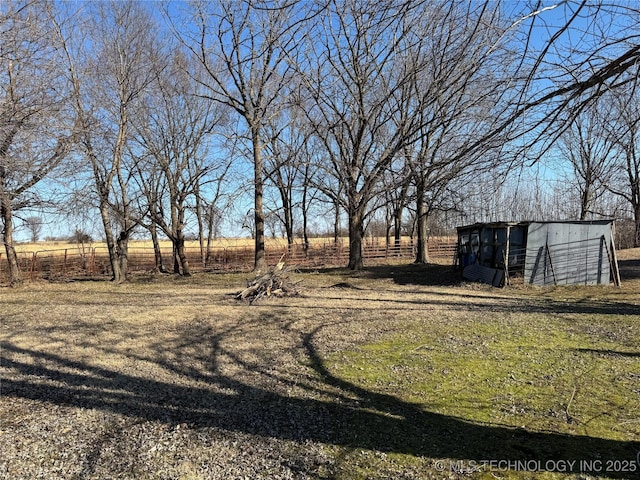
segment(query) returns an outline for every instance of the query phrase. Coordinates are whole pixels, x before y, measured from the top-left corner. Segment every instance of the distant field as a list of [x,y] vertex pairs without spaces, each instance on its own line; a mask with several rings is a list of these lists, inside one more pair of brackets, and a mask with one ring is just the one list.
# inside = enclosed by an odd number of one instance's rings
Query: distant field
[[[111,274],[106,244],[98,242],[81,245],[62,242],[39,242],[31,244],[21,244],[17,246],[19,264],[24,276],[30,279],[56,280],[86,278],[94,278]],[[336,244],[332,238],[315,238],[310,240],[310,248],[305,250],[300,242],[296,243],[289,249],[284,239],[266,239],[266,258],[269,265],[274,265],[285,255],[287,264],[301,268],[314,268],[344,265],[348,263],[349,243],[347,238],[341,238]],[[252,239],[242,238],[238,239],[220,239],[213,243],[209,251],[202,252],[197,241],[188,241],[185,250],[192,272],[251,271],[254,261],[254,247]],[[410,238],[403,238],[400,245],[387,244],[386,239],[366,237],[362,252],[365,264],[396,263],[410,263],[415,256],[415,250]],[[156,269],[156,260],[151,241],[136,240],[130,242],[128,261],[129,272],[152,271]],[[450,238],[431,237],[429,241],[430,258],[434,261],[452,264],[456,242]],[[172,258],[172,244],[165,240],[161,244],[163,266],[166,271],[173,271]],[[8,270],[4,253],[0,250],[0,285],[8,280]]]
[[[16,250],[27,252],[49,250],[55,250],[74,249],[78,248],[78,244],[69,242],[47,242],[43,241],[34,243],[19,243]],[[215,248],[222,247],[248,247],[253,246],[254,240],[250,238],[224,238],[215,240],[211,246]],[[152,249],[153,247],[151,240],[132,240],[129,244],[130,249]],[[286,240],[282,239],[267,239],[267,245],[286,245]],[[93,242],[86,244],[99,249],[106,248],[106,243],[102,242]],[[160,243],[162,249],[172,249],[172,243],[168,240],[162,240]],[[185,245],[188,248],[199,248],[199,241],[187,241]],[[314,241],[323,241],[320,239],[314,239]]]
[[0,288],[1,393],[0,402],[0,478],[20,480],[38,478],[75,479],[381,479],[632,479],[640,473],[640,249],[621,253],[622,287],[495,288],[459,282],[459,274],[446,265],[370,266],[360,273],[341,269],[318,269],[290,274],[302,290],[302,296],[267,300],[252,306],[234,299],[234,293],[245,286],[246,274],[198,274],[188,279],[166,275],[136,274],[127,285],[115,286],[106,281],[28,282],[22,288]]
[[[57,250],[63,251],[66,249],[78,249],[79,245],[76,243],[57,241],[50,242],[46,241],[31,243],[20,243],[16,245],[16,249],[20,252],[27,252]],[[211,243],[212,248],[229,247],[254,247],[254,240],[250,238],[221,238],[215,240]],[[151,240],[133,240],[128,243],[131,250],[142,249],[146,250],[154,248]],[[265,242],[267,247],[283,247],[287,245],[286,239],[282,238],[267,238]],[[308,241],[312,246],[330,244],[334,242],[333,238],[312,238]],[[385,244],[385,237],[367,237],[364,242],[370,243]],[[106,243],[102,242],[92,242],[84,245],[99,249],[106,249]],[[194,249],[199,248],[199,241],[187,241],[185,245],[187,248]],[[171,250],[173,244],[168,240],[161,240],[161,248]],[[342,244],[348,245],[348,237],[344,237],[339,240]],[[401,241],[406,242],[410,241],[410,237],[403,237]],[[301,240],[297,239],[295,244],[301,244]]]

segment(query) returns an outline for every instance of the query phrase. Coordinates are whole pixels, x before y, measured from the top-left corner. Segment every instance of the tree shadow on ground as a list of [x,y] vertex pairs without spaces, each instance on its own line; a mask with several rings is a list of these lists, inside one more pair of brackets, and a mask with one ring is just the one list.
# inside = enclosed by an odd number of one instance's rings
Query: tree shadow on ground
[[[473,311],[486,311],[489,315],[503,312],[518,313],[543,313],[551,315],[573,314],[640,316],[640,305],[633,303],[592,299],[583,299],[571,301],[564,301],[535,297],[507,298],[503,296],[475,295],[469,293],[435,292],[423,292],[430,297],[426,300],[416,299],[390,298],[368,299],[367,302],[379,304],[379,309],[392,310],[396,308],[406,310],[408,305],[414,305],[418,308],[436,307],[434,306]],[[324,295],[324,299],[331,299],[331,297]],[[337,301],[341,297],[335,297]]]
[[[559,314],[594,314],[617,315],[640,315],[640,305],[628,302],[584,299],[569,301],[560,301],[545,297],[521,297],[517,302],[505,300],[504,296],[509,294],[509,290],[479,284],[482,293],[466,289],[442,291],[420,291],[414,293],[427,293],[431,296],[442,296],[442,300],[429,300],[428,304],[454,307],[461,305],[458,297],[467,300],[476,298],[485,301],[471,304],[465,303],[465,308],[484,309],[493,312],[505,311],[518,312],[517,311]],[[407,264],[405,265],[390,265],[368,266],[364,270],[351,273],[355,278],[388,279],[401,286],[461,287],[464,285],[460,271],[451,265],[421,264]],[[380,303],[409,303],[424,304],[424,302],[404,299],[379,299]],[[631,275],[636,267],[626,266],[625,275]],[[640,279],[640,261],[637,261],[638,276]],[[633,278],[633,276],[623,276],[623,280]],[[492,303],[488,302],[492,297],[496,300]],[[486,293],[496,293],[493,296]]]
[[578,348],[574,350],[582,353],[591,353],[600,355],[604,356],[623,357],[635,358],[636,357],[640,358],[640,352],[629,352],[617,350],[605,349],[582,348]]
[[366,266],[363,270],[354,271],[340,267],[331,267],[319,269],[301,269],[300,272],[315,272],[355,278],[388,279],[399,285],[434,286],[453,286],[460,285],[462,280],[460,271],[456,270],[454,266],[450,265],[408,263],[410,264],[390,265],[378,265]]
[[364,271],[365,276],[375,279],[389,278],[399,285],[436,286],[456,286],[462,283],[461,271],[457,269],[452,265],[428,264],[414,264],[387,266],[373,266],[367,267]]
[[[463,284],[462,271],[453,265],[427,264],[417,264],[390,265],[378,265],[368,266],[360,272],[357,272],[358,276],[367,278],[378,279],[390,279],[399,285],[434,286],[458,286]],[[618,260],[621,281],[637,279],[640,278],[640,260]]]
[[[243,325],[217,331],[207,322],[187,328],[175,341],[154,343],[149,353],[122,353],[132,362],[140,360],[156,362],[158,366],[171,372],[176,381],[165,381],[94,365],[62,355],[23,348],[11,342],[3,342],[3,367],[14,372],[3,379],[2,393],[5,398],[23,398],[56,405],[107,411],[144,421],[157,421],[169,424],[187,424],[192,428],[212,428],[300,442],[311,441],[327,444],[428,457],[481,462],[531,460],[540,462],[539,468],[553,470],[554,461],[613,460],[635,460],[640,448],[640,443],[549,432],[537,432],[505,426],[482,424],[433,412],[390,395],[367,390],[337,376],[330,371],[318,349],[316,339],[324,327],[289,333],[298,338],[296,347],[303,357],[301,361],[310,367],[310,375],[298,385],[310,394],[285,395],[261,382],[249,382],[250,377],[259,377],[280,385],[292,382],[281,372],[275,372],[244,359],[242,354],[224,346],[226,337],[251,326]],[[246,375],[224,374],[223,362]],[[627,478],[625,472],[609,472],[611,478]],[[265,316],[261,322],[278,322],[278,318]],[[113,353],[107,345],[103,353]]]

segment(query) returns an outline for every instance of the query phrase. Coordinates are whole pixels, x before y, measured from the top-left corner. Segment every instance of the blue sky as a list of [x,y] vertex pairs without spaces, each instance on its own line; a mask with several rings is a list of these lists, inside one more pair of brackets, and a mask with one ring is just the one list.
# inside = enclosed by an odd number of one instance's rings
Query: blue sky
[[[574,12],[577,2],[544,2],[538,14],[534,17],[527,17],[518,27],[528,26],[532,20],[534,25],[529,46],[532,53],[539,52],[544,46],[549,38],[565,23],[567,16]],[[102,236],[102,226],[94,220],[99,217],[91,215],[83,218],[82,211],[68,218],[37,212],[21,212],[22,216],[41,215],[47,220],[41,236],[64,236],[77,227],[88,230],[98,237]],[[577,18],[572,29],[557,39],[558,51],[550,51],[545,60],[549,62],[556,62],[559,58],[558,53],[563,55],[565,47],[586,46],[587,52],[590,45],[582,43],[582,33],[594,27],[588,15]],[[238,197],[233,206],[234,211],[224,229],[227,236],[245,236],[249,233],[241,227],[241,215],[251,210],[252,201],[251,193]],[[551,148],[545,155],[541,163],[525,174],[530,177],[535,173],[550,183],[557,181],[557,172],[549,167],[557,153]],[[524,15],[530,12],[530,2],[518,1],[507,1],[503,3],[505,10]],[[610,28],[610,34],[627,27],[625,23],[633,19],[622,17],[618,20],[602,24],[603,29]],[[533,87],[541,92],[553,86],[553,82],[541,78]],[[239,179],[243,176],[250,165],[239,160],[237,166]],[[23,241],[27,239],[29,233],[24,229],[19,227],[16,231],[16,240]],[[178,12],[183,2],[171,2],[169,11]],[[529,160],[537,160],[537,154],[532,151],[529,155]],[[50,179],[48,185],[56,187],[55,179]],[[603,52],[612,56],[617,52],[615,48],[610,52]],[[589,13],[589,6],[584,12]],[[528,33],[525,28],[521,33]],[[40,184],[39,189],[44,187]]]

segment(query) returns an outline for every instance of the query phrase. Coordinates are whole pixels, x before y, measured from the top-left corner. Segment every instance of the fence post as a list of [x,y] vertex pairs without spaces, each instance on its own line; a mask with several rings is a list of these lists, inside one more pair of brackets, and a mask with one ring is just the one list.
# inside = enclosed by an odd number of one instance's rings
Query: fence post
[[36,276],[35,273],[37,269],[36,265],[37,259],[37,252],[33,252],[32,256],[31,273],[31,279],[34,280]]

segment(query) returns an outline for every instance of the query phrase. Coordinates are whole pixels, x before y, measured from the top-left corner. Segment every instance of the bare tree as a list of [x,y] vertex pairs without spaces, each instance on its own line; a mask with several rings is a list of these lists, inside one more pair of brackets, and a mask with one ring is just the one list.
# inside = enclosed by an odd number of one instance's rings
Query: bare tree
[[[536,160],[551,148],[577,115],[603,94],[623,87],[634,80],[627,72],[635,69],[640,58],[640,47],[637,30],[639,10],[635,4],[603,1],[568,0],[545,6],[541,2],[517,4],[520,10],[510,13],[512,20],[497,45],[518,49],[520,60],[515,64],[510,64],[508,70],[514,81],[509,91],[512,99],[499,122],[485,135],[479,137],[476,143],[483,143],[512,129],[511,139],[521,139],[523,150],[535,150]],[[470,144],[469,149],[475,149],[477,144]]]
[[[307,225],[310,206],[306,199],[310,192],[312,198],[319,204],[327,225],[326,233],[332,236],[334,244],[338,244],[341,237],[344,233],[342,224],[344,183],[329,172],[329,159],[325,149],[324,142],[317,134],[317,125],[310,125],[311,133],[308,137],[304,153],[303,198],[303,224]],[[308,243],[307,237],[304,243]],[[313,107],[302,107],[311,109]]]
[[[299,110],[295,108],[284,109],[277,115],[272,116],[264,129],[268,140],[265,146],[265,178],[271,182],[278,192],[280,207],[273,212],[282,224],[284,229],[288,245],[293,245],[295,236],[294,218],[298,206],[302,211],[303,232],[306,231],[306,221],[309,204],[309,176],[310,172],[307,147],[310,135],[310,129],[306,128]],[[307,244],[308,238],[303,243]]]
[[[514,57],[497,45],[506,28],[499,5],[448,3],[424,18],[424,36],[429,40],[418,46],[429,68],[414,79],[415,90],[429,93],[420,113],[422,119],[417,140],[406,147],[403,153],[409,166],[411,183],[415,186],[417,247],[416,263],[428,262],[428,229],[429,217],[435,210],[447,208],[449,186],[461,177],[472,172],[476,175],[489,168],[498,170],[504,157],[500,152],[510,130],[505,129],[501,135],[493,135],[493,130],[502,118],[510,97],[502,93],[508,90],[511,79],[497,73],[498,69],[508,67]],[[479,143],[477,138],[490,137]]]
[[[436,190],[470,169],[478,173],[492,165],[482,161],[486,147],[494,148],[494,159],[506,156],[500,145],[518,149],[516,155],[507,155],[505,159],[514,164],[518,156],[536,162],[573,123],[575,118],[603,93],[621,88],[629,82],[625,71],[633,69],[640,52],[634,41],[636,34],[625,14],[633,13],[633,7],[567,1],[562,4],[545,7],[540,5],[514,14],[510,23],[496,16],[503,11],[480,6],[483,16],[466,16],[472,20],[467,36],[458,28],[470,23],[460,19],[451,25],[450,32],[459,31],[462,35],[432,35],[428,37],[447,41],[430,49],[436,54],[438,69],[445,70],[453,65],[467,65],[471,66],[461,76],[455,68],[442,77],[444,84],[435,83],[444,94],[444,102],[440,98],[429,111],[439,120],[426,124],[431,128],[420,137],[430,141],[420,149],[418,166],[427,167],[416,179],[418,222],[429,214],[429,202],[423,202],[423,193],[429,192],[428,198],[435,201],[443,195]],[[431,127],[449,128],[454,127],[456,145],[438,145],[440,134]],[[426,242],[419,239],[426,236],[424,223],[418,230],[419,245],[417,261],[427,261]],[[565,18],[558,27],[545,19],[550,10],[564,13]],[[482,89],[468,89],[469,81],[480,74]],[[501,52],[511,49],[522,44],[517,56],[495,56]],[[602,35],[614,19],[620,20],[613,35]],[[457,111],[463,112],[464,123],[458,123]],[[445,168],[443,177],[439,178],[439,163]],[[421,178],[430,178],[430,186],[423,185]],[[532,42],[533,36],[540,35],[539,42]],[[437,21],[438,28],[448,25]],[[489,68],[476,69],[488,63]],[[501,63],[491,58],[503,58]],[[625,52],[620,45],[627,45]]]
[[[448,161],[452,166],[471,157],[487,145],[491,144],[517,150],[516,155],[511,155],[513,166],[536,164],[574,122],[577,117],[603,95],[624,88],[632,81],[640,53],[637,41],[637,24],[638,10],[633,4],[614,4],[569,0],[546,6],[540,4],[517,4],[518,11],[500,10],[512,20],[498,23],[497,38],[484,46],[488,57],[497,50],[515,50],[518,56],[506,57],[503,63],[494,65],[494,70],[500,78],[511,80],[504,87],[497,106],[502,106],[484,118],[491,119],[491,125],[479,131],[449,154]],[[534,204],[545,211],[546,219],[559,214],[539,198],[533,198]],[[486,84],[489,89],[495,82],[487,80]],[[446,61],[441,61],[441,65],[452,65]],[[542,215],[541,210],[533,215]],[[495,188],[491,195],[495,199]],[[425,255],[417,261],[427,259]]]
[[314,173],[311,160],[310,161],[311,156],[307,148],[304,152],[304,156],[305,160],[302,163],[300,170],[302,175],[301,196],[302,232],[301,230],[304,251],[307,255],[310,246],[309,235],[309,220],[313,206],[316,202],[319,191],[313,187],[314,181]]
[[203,265],[206,268],[210,263],[212,259],[212,242],[220,236],[220,230],[223,216],[221,209],[218,208],[216,199],[212,200],[214,201],[208,202],[204,208],[203,217],[206,224],[206,242],[205,257]]
[[154,253],[154,271],[161,273],[167,273],[163,260],[163,255],[160,243],[157,219],[162,217],[164,192],[166,188],[162,172],[158,167],[150,154],[138,158],[134,165],[135,171],[133,178],[141,195],[138,199],[140,204],[138,210],[147,214],[139,221],[140,225],[148,231],[151,237]]
[[268,117],[279,110],[279,105],[290,83],[292,72],[290,59],[293,54],[299,32],[303,29],[305,15],[304,11],[311,3],[285,0],[268,3],[259,0],[242,2],[226,0],[217,2],[195,2],[190,27],[182,30],[173,23],[177,34],[208,73],[208,77],[203,83],[209,90],[207,97],[212,101],[219,102],[231,108],[245,121],[250,140],[253,169],[254,207],[255,270],[265,269],[266,265],[264,235],[264,165],[263,152],[266,142],[264,126]]
[[386,225],[385,234],[387,247],[391,245],[391,232],[393,229],[393,245],[397,252],[401,244],[401,239],[403,231],[404,214],[409,204],[412,194],[411,188],[412,184],[409,166],[411,165],[403,155],[399,155],[390,165],[382,180],[383,190],[382,195],[384,199],[385,221]]
[[568,179],[568,184],[575,188],[579,199],[579,207],[578,220],[585,220],[588,216],[596,213],[595,209],[599,198],[605,193],[612,173],[613,156],[615,145],[613,135],[609,128],[611,109],[607,108],[607,103],[602,96],[600,101],[583,110],[573,121],[569,128],[564,132],[558,144],[559,150],[571,169],[571,175]]
[[4,2],[0,7],[0,80],[0,208],[0,216],[3,226],[2,237],[8,262],[11,286],[22,282],[13,236],[15,212],[23,208],[37,205],[40,201],[40,194],[35,189],[43,179],[58,167],[70,151],[73,145],[75,119],[67,104],[67,87],[59,59],[60,50],[46,18],[46,11],[41,3]]
[[[300,129],[295,138],[301,142],[296,149],[296,166],[298,174],[298,185],[300,204],[301,220],[302,226],[298,231],[301,236],[305,253],[307,254],[310,246],[310,224],[311,218],[317,210],[323,196],[321,190],[317,187],[320,172],[315,167],[322,162],[317,162],[316,155],[322,155],[322,149],[316,147],[317,141],[313,135],[313,130],[306,124],[300,122],[296,127]],[[339,206],[337,215],[339,224]],[[336,237],[337,230],[334,230],[334,237]]]
[[44,223],[42,217],[38,216],[29,216],[23,219],[23,224],[25,228],[29,231],[30,235],[30,242],[35,243],[39,240],[43,227]]
[[[66,64],[73,87],[74,104],[81,128],[81,144],[83,153],[91,169],[111,264],[113,282],[120,283],[127,279],[128,257],[128,242],[133,229],[139,224],[140,215],[134,211],[135,199],[131,198],[130,184],[133,165],[127,165],[127,145],[130,139],[132,111],[139,97],[153,80],[154,65],[157,61],[158,45],[152,33],[157,32],[149,11],[144,4],[132,1],[120,2],[113,1],[88,5],[85,12],[87,21],[82,27],[71,30],[58,23],[59,38],[65,42]],[[81,32],[89,38],[80,37]]]
[[348,1],[329,1],[328,11],[312,45],[308,46],[304,86],[308,97],[314,101],[313,107],[307,111],[307,116],[327,154],[326,174],[332,176],[341,186],[342,196],[338,199],[347,214],[349,225],[349,269],[360,269],[363,265],[362,253],[365,219],[370,212],[369,204],[378,192],[381,178],[389,165],[402,149],[418,133],[420,118],[419,111],[424,98],[420,92],[416,98],[409,86],[409,80],[420,74],[425,64],[409,57],[407,53],[415,43],[420,41],[418,32],[413,29],[416,20],[422,13],[422,7],[413,7],[410,3],[364,2]]
[[212,249],[213,241],[221,235],[221,229],[223,217],[223,213],[228,205],[223,205],[228,198],[225,191],[227,174],[231,166],[231,162],[227,160],[226,164],[222,163],[219,170],[215,170],[215,177],[207,180],[207,184],[213,185],[213,188],[207,188],[208,196],[201,187],[202,185],[198,182],[194,190],[195,211],[198,228],[198,237],[202,267],[206,268],[211,260]]
[[[478,137],[492,132],[499,124],[489,118],[504,118],[491,108],[499,99],[498,85],[489,74],[488,59],[495,59],[491,49],[500,36],[498,8],[491,9],[484,5],[452,2],[417,4],[402,4],[371,2],[333,1],[322,32],[322,41],[309,48],[305,85],[308,96],[316,102],[308,112],[308,118],[328,155],[327,172],[342,186],[343,196],[340,200],[349,220],[350,269],[362,268],[362,238],[366,216],[373,212],[369,204],[379,191],[384,173],[397,158],[410,160],[412,175],[404,178],[396,187],[408,189],[407,179],[414,178],[417,198],[422,202],[430,185],[424,185],[427,174],[442,183],[479,158],[478,151],[495,144],[500,135],[493,134],[494,143],[488,141],[478,142]],[[420,204],[418,217],[424,230],[428,215]],[[426,249],[426,238],[419,234],[419,238]],[[436,163],[441,171],[437,175],[433,173]]]
[[630,83],[624,91],[618,90],[615,93],[613,116],[617,119],[610,124],[610,131],[614,138],[616,155],[614,172],[608,187],[610,191],[626,200],[631,207],[634,223],[634,232],[633,247],[640,247],[640,86],[637,73],[630,75],[635,83]]
[[218,171],[223,172],[211,158],[209,150],[211,131],[220,124],[224,116],[224,110],[197,93],[202,84],[194,79],[194,72],[200,65],[189,64],[185,52],[178,49],[170,55],[168,64],[157,70],[153,91],[141,97],[137,111],[133,119],[133,127],[143,153],[154,159],[154,166],[163,176],[168,212],[164,215],[162,198],[158,198],[159,205],[149,207],[154,214],[152,222],[158,225],[174,245],[174,273],[190,276],[190,268],[185,249],[185,230],[189,198],[199,201],[203,185],[212,179],[204,178]]

